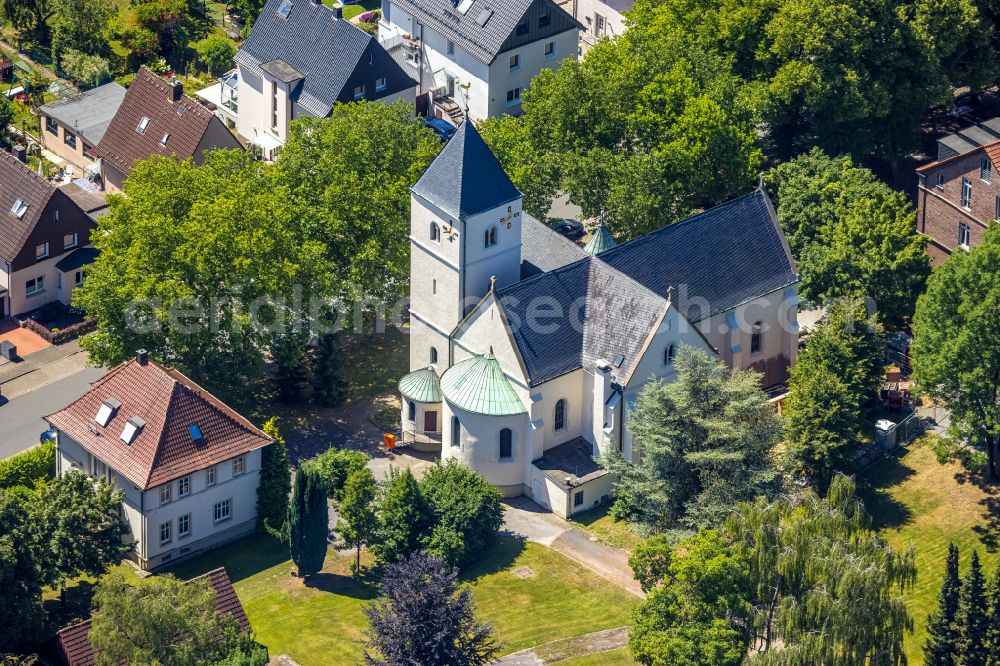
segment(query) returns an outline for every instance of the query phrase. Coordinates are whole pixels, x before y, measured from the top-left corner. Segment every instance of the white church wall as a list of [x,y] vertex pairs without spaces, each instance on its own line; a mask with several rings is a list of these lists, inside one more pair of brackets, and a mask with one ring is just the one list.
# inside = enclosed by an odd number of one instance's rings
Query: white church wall
[[[591,426],[592,394],[587,390],[587,383],[584,370],[578,369],[531,388],[530,395],[532,422],[542,421],[542,427],[535,430],[535,446],[534,459],[541,457],[545,451],[578,437],[582,437],[593,443]],[[555,415],[556,403],[561,399],[566,400],[566,422],[563,430],[556,430]]]
[[[495,276],[498,289],[520,281],[522,200],[518,199],[465,219],[464,227],[466,235],[465,252],[465,277],[466,309],[470,308],[489,292],[491,277]],[[487,246],[486,235],[495,228],[496,244]]]
[[[793,366],[797,355],[798,340],[797,329],[797,289],[794,285],[757,298],[730,310],[714,315],[706,322],[698,322],[698,326],[730,367],[746,368],[756,363],[784,355]],[[759,321],[762,326],[762,349],[756,353],[751,352],[752,325]]]
[[475,355],[486,353],[492,348],[494,355],[504,372],[511,380],[515,390],[525,404],[528,397],[527,381],[522,371],[519,358],[504,324],[504,320],[495,301],[490,297],[478,309],[471,313],[456,332],[453,341],[454,364]]
[[[526,484],[523,461],[529,450],[531,439],[526,413],[509,416],[490,416],[473,413],[458,407],[445,400],[443,404],[442,460],[453,458],[477,471],[508,495],[521,495]],[[512,432],[512,456],[508,459],[499,459],[500,431],[508,427]],[[461,429],[460,446],[452,447],[453,417],[458,417]]]

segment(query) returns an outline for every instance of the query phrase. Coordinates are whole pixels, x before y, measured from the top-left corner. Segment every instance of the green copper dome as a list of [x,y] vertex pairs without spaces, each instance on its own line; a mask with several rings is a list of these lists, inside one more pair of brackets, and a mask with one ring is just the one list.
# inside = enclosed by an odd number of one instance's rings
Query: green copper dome
[[466,359],[448,369],[441,378],[441,391],[451,404],[470,412],[493,416],[508,416],[527,412],[494,356],[489,353]]
[[401,394],[411,400],[424,403],[440,403],[442,398],[439,379],[432,365],[405,375],[399,382],[398,386]]
[[616,246],[616,244],[602,221],[599,227],[593,234],[584,248],[585,251],[593,255],[597,255]]

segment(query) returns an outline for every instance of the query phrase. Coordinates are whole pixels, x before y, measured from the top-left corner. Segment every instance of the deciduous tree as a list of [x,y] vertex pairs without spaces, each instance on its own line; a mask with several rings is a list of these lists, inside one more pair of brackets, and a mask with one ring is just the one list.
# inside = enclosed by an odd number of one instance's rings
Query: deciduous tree
[[365,453],[356,450],[329,448],[324,452],[305,462],[304,466],[314,469],[320,478],[327,496],[337,502],[341,501],[347,478],[353,473],[365,467],[369,458]]
[[394,563],[421,549],[427,534],[433,523],[433,515],[414,477],[408,469],[402,472],[393,467],[390,471],[389,477],[381,483],[376,504],[377,525],[374,539],[370,547],[377,559],[383,563]]
[[30,524],[29,511],[31,499],[26,490],[0,489],[0,644],[7,650],[21,650],[32,646],[45,622],[45,615],[41,600],[42,583],[36,556],[36,535]]
[[503,521],[502,492],[480,474],[453,459],[443,463],[439,462],[426,472],[419,484],[420,493],[426,501],[433,516],[433,524],[425,541],[426,552],[430,555],[441,558],[450,566],[461,566],[470,562],[495,540]]
[[235,49],[231,41],[220,35],[210,35],[196,44],[196,49],[200,58],[208,69],[211,75],[219,75],[232,67]]
[[360,555],[362,546],[369,545],[372,541],[377,523],[374,503],[377,495],[378,487],[373,475],[366,466],[351,473],[345,483],[341,501],[338,507],[338,513],[341,519],[338,530],[346,545],[356,547],[355,573],[360,572]]

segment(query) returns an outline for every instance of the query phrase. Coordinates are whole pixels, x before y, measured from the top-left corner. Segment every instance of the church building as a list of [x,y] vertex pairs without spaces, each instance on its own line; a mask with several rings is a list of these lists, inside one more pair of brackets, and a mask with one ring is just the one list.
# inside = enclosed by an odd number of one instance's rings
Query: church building
[[522,210],[522,197],[473,125],[466,121],[411,190],[411,298],[410,373],[401,379],[403,441],[468,464],[510,496],[525,495],[562,517],[591,508],[608,498],[612,479],[593,459],[612,446],[632,460],[629,414],[642,387],[651,380],[674,378],[673,358],[683,344],[717,355],[733,368],[753,368],[763,373],[764,388],[780,389],[797,354],[797,272],[769,197],[760,189],[689,218],[617,245],[602,225],[583,248]]

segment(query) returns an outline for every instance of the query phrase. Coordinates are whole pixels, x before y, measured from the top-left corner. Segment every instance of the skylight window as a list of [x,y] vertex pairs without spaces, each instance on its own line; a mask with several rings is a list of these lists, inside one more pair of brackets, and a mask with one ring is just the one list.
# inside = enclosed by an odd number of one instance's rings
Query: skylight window
[[140,121],[136,129],[137,133],[143,134],[148,126],[150,119],[149,117],[143,117]]
[[462,14],[466,14],[473,4],[475,0],[460,0],[456,10]]
[[183,102],[178,107],[177,111],[177,115],[182,115],[186,110],[186,106]]
[[28,204],[24,202],[21,198],[17,198],[10,210],[18,219],[22,218],[28,209]]
[[276,13],[281,17],[287,19],[289,15],[292,8],[292,4],[291,0],[283,0]]
[[192,424],[188,426],[188,431],[191,437],[193,443],[200,444],[203,439],[203,434],[198,424]]
[[110,397],[103,402],[94,419],[97,424],[103,427],[107,426],[110,421],[121,406],[121,404],[117,399]]
[[131,445],[145,424],[144,420],[137,416],[134,416],[126,422],[120,437],[123,442],[128,445]]
[[162,137],[160,143],[160,144],[165,146],[170,136],[170,132],[165,132]]

